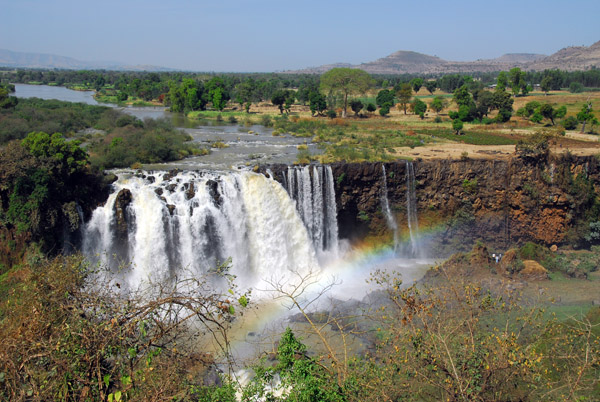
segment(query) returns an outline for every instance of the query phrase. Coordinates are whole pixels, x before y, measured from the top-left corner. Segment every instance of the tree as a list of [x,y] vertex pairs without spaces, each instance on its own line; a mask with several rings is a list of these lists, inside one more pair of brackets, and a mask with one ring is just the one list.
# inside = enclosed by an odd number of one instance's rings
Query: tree
[[587,102],[589,103],[583,105],[581,111],[577,114],[577,118],[581,123],[582,121],[582,126],[581,133],[585,133],[585,126],[588,121],[592,122],[595,118],[595,117],[593,113],[592,104],[591,102]]
[[524,96],[529,92],[530,88],[525,81],[525,74],[520,68],[516,67],[509,71],[509,75],[510,85],[512,89],[513,95],[516,96],[521,92]]
[[322,115],[325,110],[327,109],[327,105],[326,98],[324,95],[317,91],[310,93],[309,99],[311,115],[315,116],[315,112],[318,115]]
[[219,77],[214,77],[206,84],[206,88],[208,91],[208,98],[211,102],[214,109],[221,111],[225,108],[227,102],[230,98],[229,93],[227,92],[223,78]]
[[390,108],[388,104],[387,104],[380,108],[379,113],[382,117],[383,117],[387,116],[390,112]]
[[387,107],[388,110],[392,107],[394,106],[394,92],[390,90],[384,89],[380,91],[379,92],[376,98],[376,103],[379,107],[384,108],[382,107]]
[[418,92],[423,85],[423,79],[419,78],[416,78],[410,81],[410,83],[412,88],[416,95]]
[[579,93],[583,92],[584,88],[582,84],[578,82],[572,82],[569,86],[569,91],[572,93]]
[[246,113],[250,113],[249,112],[252,102],[254,96],[254,92],[256,85],[255,81],[250,78],[245,81],[239,84],[235,88],[235,98],[237,103],[241,106],[245,108]]
[[555,126],[555,119],[563,118],[566,114],[566,106],[562,106],[556,109],[555,109],[549,104],[547,103],[540,106],[539,112],[541,116],[545,118],[550,120],[552,125]]
[[469,106],[474,103],[471,95],[468,89],[467,85],[462,85],[461,87],[454,91],[453,98],[455,102],[459,107],[462,106]]
[[501,71],[498,75],[497,79],[497,83],[496,90],[498,90],[505,91],[507,86],[508,86],[508,77],[506,73],[507,72]]
[[437,96],[431,101],[430,108],[438,114],[447,106],[447,103],[444,97],[440,96]]
[[424,85],[429,92],[433,95],[437,87],[437,81],[433,80],[429,80],[425,82]]
[[355,94],[364,94],[373,84],[373,80],[368,73],[360,69],[344,68],[334,68],[321,76],[320,85],[321,90],[325,93],[338,93],[342,95],[343,99],[342,117],[346,117],[346,113],[348,104],[348,96]]
[[427,111],[427,104],[421,100],[417,98],[415,98],[411,104],[411,110],[412,108],[414,114],[419,115],[421,119],[424,119],[425,112]]
[[549,76],[545,76],[541,81],[540,86],[541,90],[547,95],[551,88],[552,80],[553,79]]
[[7,89],[0,87],[0,109],[6,109],[11,108],[16,106],[18,102],[18,98],[9,96],[9,93]]
[[371,113],[375,111],[376,109],[376,105],[372,103],[368,103],[366,107],[367,112]]
[[291,98],[293,103],[293,95],[294,97],[293,91],[287,90],[277,90],[273,95],[271,99],[272,104],[279,108],[281,114],[283,114],[285,106],[283,105],[291,105],[289,99]]
[[360,111],[364,108],[364,104],[359,100],[355,99],[357,100],[353,100],[350,102],[350,106],[353,111],[355,114],[356,117]]
[[396,93],[398,100],[399,107],[401,105],[405,115],[406,115],[407,109],[407,105],[409,104],[412,97],[412,88],[410,84],[406,83],[405,83],[401,85],[399,89]]
[[490,107],[490,110],[498,110],[498,115],[495,119],[500,122],[505,122],[509,120],[512,115],[514,99],[505,91],[500,91],[496,90],[492,95]]
[[455,130],[455,134],[458,135],[460,135],[460,133],[463,128],[463,122],[459,119],[454,119],[452,123],[453,130]]

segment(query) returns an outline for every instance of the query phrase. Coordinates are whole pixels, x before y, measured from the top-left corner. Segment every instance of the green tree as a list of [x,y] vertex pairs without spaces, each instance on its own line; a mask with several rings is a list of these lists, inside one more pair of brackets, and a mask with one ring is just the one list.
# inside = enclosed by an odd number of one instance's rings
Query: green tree
[[572,82],[569,86],[569,91],[572,93],[579,93],[583,92],[584,88],[582,84],[578,82]]
[[248,114],[254,97],[254,93],[256,85],[255,81],[253,79],[249,78],[235,87],[235,96],[236,102],[240,104],[241,107],[243,107]]
[[411,108],[415,114],[420,116],[421,119],[424,119],[425,112],[427,111],[427,104],[418,98],[415,98],[411,104]]
[[356,117],[360,111],[364,108],[364,104],[359,100],[357,99],[350,101],[350,106],[352,110],[355,114]]
[[2,87],[0,87],[0,109],[6,109],[11,108],[16,106],[18,102],[17,98],[9,96],[9,94],[8,90]]
[[224,109],[227,104],[227,102],[230,98],[229,93],[227,92],[223,78],[217,76],[208,81],[206,85],[206,88],[208,92],[208,98],[211,102],[214,109],[221,111]]
[[463,85],[454,91],[453,98],[455,102],[458,106],[469,106],[474,103],[471,95],[468,89],[467,85]]
[[348,102],[348,95],[363,94],[373,85],[373,80],[369,74],[362,70],[349,68],[334,68],[321,76],[320,85],[321,90],[325,93],[338,93],[342,95],[343,100],[342,117],[346,117]]
[[326,97],[318,91],[310,93],[309,99],[311,115],[315,116],[315,112],[318,115],[322,115],[327,108],[327,104]]
[[511,69],[508,74],[513,94],[515,97],[521,93],[525,95],[529,92],[530,88],[525,81],[525,73],[520,70],[522,69],[516,67]]
[[295,98],[294,92],[290,90],[277,90],[273,95],[271,99],[271,103],[279,108],[281,114],[283,114],[284,110],[288,111]]
[[425,81],[424,85],[429,92],[433,95],[437,87],[437,81],[435,80],[429,80]]
[[423,79],[419,78],[416,78],[410,81],[410,83],[412,88],[416,95],[418,92],[423,85]]
[[580,111],[577,115],[577,121],[578,119],[581,123],[582,121],[582,126],[581,133],[585,133],[585,126],[587,122],[591,122],[595,119],[595,115],[593,113],[592,104],[593,103],[589,102],[588,103],[583,105],[581,110]]
[[566,114],[566,106],[562,106],[556,109],[555,109],[549,104],[547,103],[540,106],[539,112],[541,116],[545,118],[550,120],[552,125],[555,126],[555,119],[563,118]]
[[460,135],[461,129],[462,131],[464,125],[462,121],[459,119],[454,119],[452,123],[453,130],[455,130],[455,134],[458,135]]
[[540,85],[541,90],[546,94],[544,95],[548,95],[548,93],[551,89],[552,82],[552,78],[550,76],[546,76],[541,80]]
[[446,107],[447,107],[447,103],[444,97],[440,96],[437,96],[431,101],[430,108],[438,114]]
[[376,98],[376,103],[380,108],[387,107],[389,111],[389,109],[394,106],[394,92],[391,90],[384,89],[380,91],[379,91]]
[[405,115],[406,115],[407,111],[407,105],[409,104],[412,97],[412,88],[410,84],[406,83],[405,83],[400,86],[396,93],[398,100],[398,104],[401,105]]
[[497,79],[497,83],[496,90],[498,90],[505,91],[507,86],[508,86],[508,77],[506,73],[507,72],[501,71],[498,75]]
[[505,91],[495,91],[492,95],[490,106],[490,110],[498,110],[498,116],[496,117],[496,121],[503,122],[509,121],[512,115],[514,99]]

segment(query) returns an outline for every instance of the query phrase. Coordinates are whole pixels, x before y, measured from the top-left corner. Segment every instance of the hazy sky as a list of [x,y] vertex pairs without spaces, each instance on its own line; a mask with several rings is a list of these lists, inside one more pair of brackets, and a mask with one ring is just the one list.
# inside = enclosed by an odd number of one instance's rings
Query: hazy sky
[[57,54],[87,61],[113,61],[130,64],[149,64],[180,69],[203,71],[279,71],[339,62],[358,63],[371,61],[399,50],[412,50],[450,60],[472,60],[497,57],[503,54],[521,52],[550,54],[566,46],[588,46],[600,40],[600,0],[590,0],[451,1],[445,0],[408,1],[304,0],[295,1],[253,0],[204,1],[199,0],[0,0],[0,48],[14,51]]

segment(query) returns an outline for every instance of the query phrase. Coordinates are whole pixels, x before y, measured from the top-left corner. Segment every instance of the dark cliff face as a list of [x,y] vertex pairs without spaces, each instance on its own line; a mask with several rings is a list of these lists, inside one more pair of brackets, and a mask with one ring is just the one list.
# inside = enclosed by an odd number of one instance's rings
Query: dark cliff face
[[[500,249],[507,249],[510,245],[531,241],[549,245],[572,242],[586,231],[589,220],[597,220],[595,202],[600,184],[600,170],[596,158],[564,155],[533,163],[517,158],[506,160],[439,160],[414,162],[415,187],[420,226],[436,255],[443,256],[459,250],[469,250],[475,240],[480,239]],[[389,236],[382,210],[383,169],[381,163],[331,164],[336,187],[336,196],[340,237],[358,240],[370,236]],[[385,163],[388,202],[400,228],[406,230],[407,161]],[[281,182],[287,167],[283,165],[269,166],[276,179]]]

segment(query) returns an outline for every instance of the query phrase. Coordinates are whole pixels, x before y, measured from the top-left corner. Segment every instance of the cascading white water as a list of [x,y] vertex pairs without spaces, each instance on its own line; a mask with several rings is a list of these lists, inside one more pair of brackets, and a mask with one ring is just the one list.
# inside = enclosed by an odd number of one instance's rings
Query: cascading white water
[[291,198],[295,200],[298,211],[307,229],[315,249],[319,253],[328,252],[336,255],[338,251],[338,236],[337,217],[333,174],[330,166],[311,166],[297,167],[288,167],[287,176],[284,176],[288,192]]
[[423,254],[419,243],[418,234],[419,230],[417,210],[414,167],[412,162],[406,162],[406,171],[405,175],[406,179],[406,196],[407,220],[410,238],[410,255],[413,257],[423,258]]
[[[132,261],[132,268],[122,275],[128,286],[134,288],[146,281],[163,281],[170,278],[204,274],[228,258],[232,260],[231,272],[239,277],[249,286],[255,285],[257,280],[275,278],[294,272],[302,273],[319,270],[315,252],[303,223],[295,209],[294,203],[280,184],[261,175],[248,172],[222,174],[202,172],[180,173],[174,177],[165,177],[164,173],[150,173],[146,178],[130,173],[120,173],[113,192],[104,206],[95,210],[85,229],[83,251],[91,257],[97,254],[103,263],[116,271],[120,261]],[[126,210],[126,235],[122,235],[123,229],[117,223],[115,204],[118,193],[127,188],[131,193],[131,202]]]
[[394,250],[397,251],[399,246],[399,242],[398,225],[395,218],[392,213],[389,204],[386,171],[385,166],[386,165],[382,164],[382,180],[381,201],[382,207],[388,228],[393,231],[393,238]]

